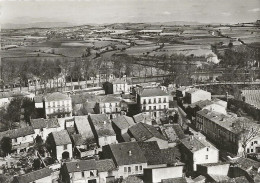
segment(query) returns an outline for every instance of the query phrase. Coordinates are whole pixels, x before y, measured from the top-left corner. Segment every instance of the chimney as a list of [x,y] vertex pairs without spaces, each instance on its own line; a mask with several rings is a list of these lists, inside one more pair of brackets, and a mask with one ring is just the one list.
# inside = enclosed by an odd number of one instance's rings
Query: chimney
[[132,152],[130,151],[128,151],[129,156],[132,156]]
[[80,168],[78,162],[76,165],[76,168],[80,169],[78,168]]

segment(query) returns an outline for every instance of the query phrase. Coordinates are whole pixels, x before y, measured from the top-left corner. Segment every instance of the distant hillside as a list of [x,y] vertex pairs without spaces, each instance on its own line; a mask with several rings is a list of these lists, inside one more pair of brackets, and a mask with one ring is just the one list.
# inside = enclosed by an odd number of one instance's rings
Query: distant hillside
[[32,28],[43,28],[60,27],[67,27],[74,26],[73,24],[65,22],[33,22],[35,23],[19,24],[10,23],[2,24],[1,27],[3,29],[15,29]]

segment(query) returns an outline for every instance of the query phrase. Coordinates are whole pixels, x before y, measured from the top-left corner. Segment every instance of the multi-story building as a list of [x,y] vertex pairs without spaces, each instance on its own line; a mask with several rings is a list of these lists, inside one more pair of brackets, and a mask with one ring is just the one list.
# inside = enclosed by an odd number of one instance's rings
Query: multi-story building
[[54,92],[56,93],[51,93],[44,96],[36,96],[34,99],[35,103],[35,107],[39,109],[39,108],[43,108],[45,113],[45,118],[50,118],[59,117],[57,118],[63,117],[67,117],[72,116],[72,102],[71,97],[65,94],[58,92]]
[[75,160],[68,162],[64,163],[61,168],[60,173],[61,179],[62,179],[64,183],[76,182],[85,183],[99,183],[114,182],[117,177],[117,173],[114,162],[110,159],[105,159],[107,160]]
[[184,101],[189,104],[192,104],[199,101],[204,100],[211,100],[211,93],[206,91],[195,88],[191,88],[191,89],[185,92],[185,96]]
[[112,144],[117,143],[116,137],[116,133],[114,131],[112,127],[111,121],[109,120],[105,114],[91,114],[88,119],[93,133],[95,138],[96,142],[98,142],[98,146],[101,147],[108,144]]
[[68,95],[57,92],[49,94],[47,94],[44,98],[44,105],[46,118],[61,117],[72,116],[72,102],[71,97],[68,96]]
[[110,119],[116,118],[117,117],[121,115],[121,105],[120,107],[121,100],[118,98],[111,96],[105,95],[107,96],[104,96],[100,97],[98,101],[97,100],[96,111],[99,114],[106,114],[106,116]]
[[156,121],[159,121],[162,116],[163,116],[165,110],[166,111],[169,107],[169,95],[165,92],[159,88],[143,88],[138,91],[137,94],[137,103],[141,112],[145,114],[150,115],[148,116]]
[[2,138],[7,137],[11,139],[12,141],[12,151],[17,151],[18,153],[22,150],[28,150],[34,143],[34,135],[35,133],[33,127],[29,126],[27,127],[26,127],[10,130],[2,132],[0,132],[0,142]]
[[[205,109],[197,112],[195,125],[197,129],[201,131],[205,134],[207,138],[211,139],[216,144],[221,146],[225,149],[233,153],[241,155],[246,150],[246,153],[259,153],[260,147],[260,137],[259,133],[252,134],[250,131],[251,129],[253,130],[259,128],[258,124],[254,123],[247,118],[243,117],[237,117],[237,114],[229,113],[225,115],[217,112]],[[253,136],[246,141],[246,149],[242,147],[245,142],[244,136],[251,133]]]
[[104,88],[106,94],[120,94],[125,93],[123,94],[130,93],[130,85],[129,87],[128,83],[125,78],[123,79],[118,78],[116,79],[115,79],[110,82],[106,82],[103,84],[103,88]]
[[56,157],[56,159],[60,161],[60,160],[65,159],[71,159],[72,157],[72,143],[69,135],[66,129],[61,131],[55,132],[50,133],[52,134],[50,141],[51,140],[55,146],[52,147],[51,154]]
[[195,171],[197,170],[197,166],[198,164],[217,163],[219,160],[219,150],[207,141],[204,139],[197,139],[195,136],[191,136],[180,140],[181,144],[182,155],[182,159],[186,164],[186,171],[189,172]]
[[37,119],[31,119],[30,121],[35,133],[34,136],[35,139],[37,135],[38,135],[45,141],[47,137],[51,132],[60,131],[63,129],[59,124],[57,119],[53,118],[54,119],[47,119],[39,118]]
[[143,174],[143,169],[148,167],[147,166],[147,161],[141,148],[139,147],[137,142],[125,142],[127,143],[112,144],[105,146],[102,147],[102,152],[106,152],[104,154],[105,158],[113,159],[114,162],[118,170],[118,175],[123,177],[124,178],[128,177],[130,175],[139,175]]

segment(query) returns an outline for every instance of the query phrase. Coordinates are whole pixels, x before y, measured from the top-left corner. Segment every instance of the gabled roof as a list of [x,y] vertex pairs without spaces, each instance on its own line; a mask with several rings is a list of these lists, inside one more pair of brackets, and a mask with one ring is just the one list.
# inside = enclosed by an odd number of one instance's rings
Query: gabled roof
[[20,183],[29,183],[46,177],[51,176],[52,170],[51,170],[48,168],[45,168],[41,169],[34,171],[31,172],[26,174],[20,175],[16,177],[13,178]]
[[92,160],[77,160],[69,162],[67,162],[63,165],[67,168],[67,170],[69,173],[74,172],[78,172],[91,170],[95,170],[97,169],[96,162],[93,158]]
[[140,95],[142,97],[146,97],[161,96],[168,96],[168,94],[159,88],[145,88],[141,90]]
[[181,142],[189,151],[194,152],[195,152],[202,149],[206,147],[209,147],[217,150],[214,146],[205,140],[202,139],[198,140],[197,138],[193,137],[188,137],[180,140]]
[[132,135],[137,141],[145,141],[150,139],[154,137],[164,140],[166,140],[166,138],[159,132],[158,132],[154,126],[143,123],[138,123],[129,128],[130,136]]
[[138,144],[141,149],[142,150],[147,161],[148,166],[149,165],[153,165],[166,164],[165,158],[163,156],[157,142],[155,141],[151,141],[147,142],[138,142]]
[[133,118],[136,123],[142,122],[147,120],[150,121],[151,121],[150,117],[148,117],[150,116],[142,113],[140,113],[135,115],[134,114]]
[[42,103],[43,101],[43,96],[42,95],[38,95],[34,97],[34,102],[37,103]]
[[256,169],[260,168],[260,162],[253,160],[249,158],[245,158],[241,157],[239,158],[235,160],[234,159],[234,163],[237,163],[242,169],[247,171],[248,170],[252,167],[255,167]]
[[147,161],[142,150],[139,146],[137,142],[123,142],[125,143],[113,144],[107,145],[108,148],[110,148],[116,164],[117,164],[117,166],[125,165],[138,164],[143,163],[147,163]]
[[112,159],[106,159],[102,160],[97,160],[96,163],[97,170],[100,172],[106,172],[111,171],[116,169],[116,167]]
[[187,178],[179,177],[181,178],[176,178],[162,179],[162,183],[188,183],[186,179]]
[[131,126],[135,124],[135,123],[132,117],[127,116],[123,115],[121,116],[120,116],[116,118],[112,119],[112,122],[120,129],[127,129]]
[[69,135],[67,131],[68,130],[61,130],[63,131],[52,132],[53,138],[56,146],[70,144],[72,143]]
[[84,144],[87,143],[95,143],[95,140],[94,135],[91,129],[91,127],[88,120],[88,116],[87,115],[85,116],[76,116],[74,117],[76,129],[80,135],[80,141],[78,136],[78,138],[76,137],[79,142]]
[[32,126],[27,126],[29,127],[20,128],[6,131],[2,132],[0,132],[0,140],[4,137],[8,137],[12,139],[19,138],[17,137],[22,137],[33,134],[35,133]]
[[37,118],[39,119],[32,119],[30,120],[31,124],[34,129],[49,128],[56,128],[60,127],[60,126],[57,119],[53,118],[49,119]]
[[56,92],[48,94],[45,96],[45,101],[56,101],[67,100],[71,100],[71,98],[67,95],[59,92]]
[[112,136],[116,135],[112,127],[111,123],[105,114],[91,114],[90,116],[89,114],[90,121],[93,125],[95,129],[97,134],[99,137],[106,136]]

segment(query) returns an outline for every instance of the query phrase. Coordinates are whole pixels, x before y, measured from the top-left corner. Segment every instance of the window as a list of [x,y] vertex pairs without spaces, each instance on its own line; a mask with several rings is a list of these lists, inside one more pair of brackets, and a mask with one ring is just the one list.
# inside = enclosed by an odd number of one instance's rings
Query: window
[[207,151],[209,151],[209,148],[207,148]]
[[164,98],[164,103],[166,103],[166,98]]
[[208,159],[208,155],[206,155],[206,159]]
[[15,137],[14,142],[17,143],[17,139]]
[[156,103],[156,98],[154,98],[154,103]]
[[84,176],[84,172],[81,172],[82,176],[83,178]]
[[128,167],[128,172],[131,172],[131,167]]
[[258,142],[256,141],[254,141],[254,144],[258,144]]
[[140,164],[139,169],[142,170],[142,166]]
[[135,171],[138,171],[138,166],[135,166]]
[[146,104],[146,99],[144,99],[143,102],[143,104]]
[[143,111],[147,110],[146,109],[146,107],[143,107]]
[[148,103],[151,104],[151,100],[150,98]]
[[253,144],[255,143],[251,142],[251,146],[253,146]]
[[250,149],[248,147],[247,149],[247,153],[250,153]]
[[166,109],[166,105],[164,105],[164,109]]
[[255,149],[251,149],[252,154],[254,150]]
[[66,143],[63,147],[64,150],[67,150],[67,145]]
[[153,107],[149,106],[149,110],[153,109],[151,108]]
[[161,103],[161,99],[160,97],[158,103]]
[[152,107],[155,109],[153,110],[156,110],[156,106]]
[[94,177],[94,174],[91,170],[90,173],[90,177]]
[[124,167],[124,172],[127,172],[127,167]]

